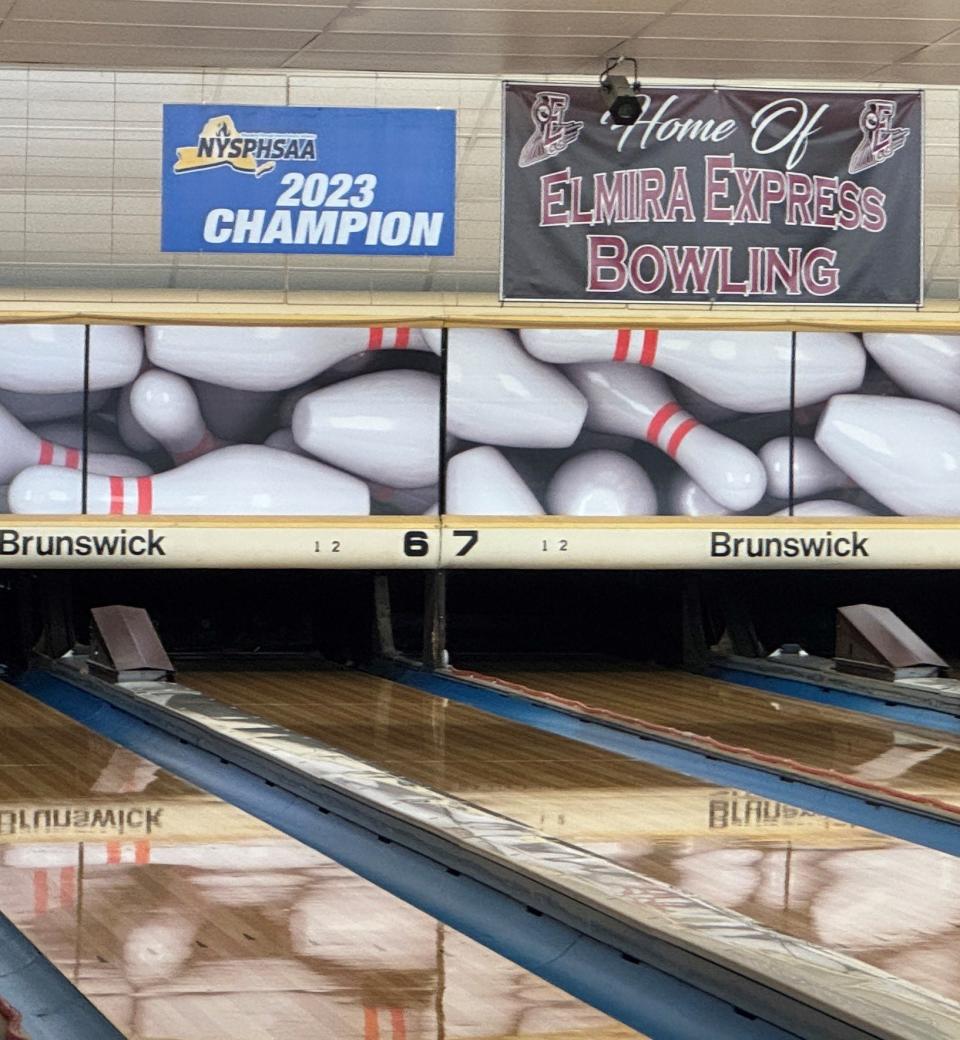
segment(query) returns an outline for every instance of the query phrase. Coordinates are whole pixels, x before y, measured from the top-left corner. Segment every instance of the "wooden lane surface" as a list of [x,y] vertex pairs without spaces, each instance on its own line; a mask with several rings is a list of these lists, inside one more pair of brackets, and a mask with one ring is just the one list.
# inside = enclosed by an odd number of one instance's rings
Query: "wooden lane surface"
[[345,671],[233,672],[197,671],[178,675],[181,683],[392,771],[453,794],[587,848],[784,932],[849,954],[953,999],[960,999],[960,859],[742,792],[715,788],[698,780],[549,734],[384,680]]
[[815,769],[836,771],[855,779],[911,795],[936,799],[960,810],[960,739],[938,731],[904,725],[850,710],[819,705],[702,676],[605,659],[477,658],[457,662],[457,667],[541,691],[553,693],[595,709],[609,710],[632,718],[713,739],[725,745],[784,758]]
[[370,884],[323,856],[0,682],[0,908],[129,1038],[139,1040],[236,1040],[247,1037],[283,1040],[428,1040],[489,1037],[546,1040],[626,1040],[639,1035]]

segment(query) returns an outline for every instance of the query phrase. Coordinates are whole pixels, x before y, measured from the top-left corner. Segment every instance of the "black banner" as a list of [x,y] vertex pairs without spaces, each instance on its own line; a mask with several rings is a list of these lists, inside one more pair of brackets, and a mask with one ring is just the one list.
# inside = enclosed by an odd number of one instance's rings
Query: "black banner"
[[922,300],[922,92],[825,92],[656,87],[640,89],[641,118],[631,126],[613,126],[597,87],[506,83],[504,97],[504,145],[501,297],[505,300],[550,300],[915,305]]

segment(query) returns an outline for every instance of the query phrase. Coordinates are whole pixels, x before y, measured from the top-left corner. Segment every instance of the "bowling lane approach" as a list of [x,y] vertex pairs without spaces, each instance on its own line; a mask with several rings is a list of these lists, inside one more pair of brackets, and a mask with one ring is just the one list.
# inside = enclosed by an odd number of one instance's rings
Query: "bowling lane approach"
[[[0,711],[7,739],[0,745],[0,910],[131,1040],[234,1040],[245,1036],[291,1040],[421,1040],[458,1037],[617,1040],[640,1036],[346,870],[330,859],[90,731],[5,684],[0,684]],[[0,977],[0,999],[16,1002]]]
[[825,770],[919,799],[930,799],[960,810],[960,739],[940,731],[894,722],[852,710],[814,704],[699,675],[597,657],[548,659],[519,656],[458,659],[458,673],[520,686],[530,696],[558,696],[573,711],[612,713],[618,723],[650,724],[716,742],[734,751],[738,749],[795,763],[809,770]]
[[180,683],[384,768],[517,820],[718,905],[736,910],[775,930],[837,950],[947,997],[960,999],[960,973],[955,953],[960,936],[960,862],[952,856],[741,791],[728,789],[518,724],[382,679],[343,670],[317,671],[237,672],[197,670],[179,675]]

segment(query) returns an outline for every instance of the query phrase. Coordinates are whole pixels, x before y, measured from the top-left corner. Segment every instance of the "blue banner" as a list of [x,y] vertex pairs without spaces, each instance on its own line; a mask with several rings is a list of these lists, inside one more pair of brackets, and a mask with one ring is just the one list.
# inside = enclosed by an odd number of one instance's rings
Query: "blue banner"
[[453,110],[278,107],[174,104],[163,106],[162,250],[166,252],[210,252],[453,255],[454,248],[455,176],[455,114]]

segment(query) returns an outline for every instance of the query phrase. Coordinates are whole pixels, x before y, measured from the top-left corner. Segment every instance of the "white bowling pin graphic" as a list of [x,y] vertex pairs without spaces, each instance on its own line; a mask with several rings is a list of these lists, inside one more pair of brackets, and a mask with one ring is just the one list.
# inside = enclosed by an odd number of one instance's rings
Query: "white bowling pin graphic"
[[[566,447],[572,444],[581,430],[586,412],[586,403],[583,397],[562,373],[532,358],[525,352],[514,334],[501,329],[451,329],[448,333],[447,378],[447,427],[449,432],[466,440],[504,446],[551,448]],[[439,330],[424,330],[428,343],[438,342]]]
[[256,391],[237,389],[195,379],[191,384],[199,402],[201,414],[206,425],[213,435],[225,441],[253,442],[262,439],[264,430],[276,425],[276,413],[282,397],[275,391]]
[[452,458],[447,465],[446,513],[458,515],[543,515],[544,511],[536,497],[502,453],[493,447],[484,446],[470,449]]
[[586,396],[589,404],[586,424],[590,429],[640,438],[658,447],[677,462],[715,501],[735,512],[749,509],[762,498],[766,485],[766,473],[760,460],[746,447],[704,426],[681,409],[670,395],[664,378],[658,373],[640,368],[606,363],[568,365],[570,377]]
[[694,480],[684,473],[679,473],[672,480],[668,491],[666,515],[705,516],[729,515],[730,510],[713,500]]
[[864,333],[863,338],[868,353],[901,388],[912,396],[960,409],[960,335],[950,335],[888,333]]
[[[850,478],[826,456],[811,438],[794,437],[793,442],[793,497],[805,498],[829,490],[851,486]],[[785,499],[790,497],[790,436],[783,436],[770,440],[760,449],[759,454],[767,473],[767,492],[773,497]]]
[[118,433],[128,449],[139,454],[154,452],[162,449],[161,444],[143,428],[133,414],[130,404],[130,399],[133,383],[122,389],[118,398],[116,411]]
[[901,515],[937,515],[954,516],[960,514],[960,414],[940,405],[916,400],[868,395],[840,395],[831,399],[820,420],[815,437],[817,445],[861,487],[880,502]]
[[[520,332],[524,345],[533,356],[549,362],[608,361],[653,368],[680,381],[713,402],[741,412],[783,411],[791,406],[790,378],[792,343],[791,332],[753,332],[718,330],[640,329],[605,330],[529,329]],[[866,356],[858,338],[850,333],[797,333],[795,404],[801,406],[821,401],[834,394],[859,388],[864,376]]]
[[[260,445],[237,445],[223,448],[154,477],[127,479],[116,476],[89,476],[87,483],[87,513],[107,515],[369,515],[369,493],[365,482],[319,462]],[[10,484],[9,501],[13,513],[75,514],[81,511],[81,474],[54,466],[27,468]]]
[[782,509],[770,514],[774,516],[821,517],[864,516],[875,515],[868,511],[846,501],[830,499],[819,499],[795,503],[791,514],[790,507]]
[[[0,405],[22,422],[31,423],[81,416],[84,409],[84,395],[82,391],[52,394],[42,393],[21,393],[0,388]],[[110,395],[111,390],[100,390],[89,393],[89,409],[91,413],[99,410],[105,405]]]
[[312,392],[299,401],[293,413],[292,429],[296,443],[316,457],[370,480],[396,488],[422,487],[437,482],[439,471],[439,378],[429,373],[407,370],[392,370],[367,374]]
[[309,453],[296,444],[291,427],[284,427],[275,431],[266,438],[264,442],[266,446],[275,448],[303,456],[309,456]]
[[[52,394],[80,391],[84,388],[84,325],[56,325],[8,324],[0,326],[0,387],[19,392]],[[143,356],[143,338],[139,327],[117,325],[90,326],[89,389],[100,390],[122,386],[132,381],[140,370]]]
[[163,446],[176,463],[180,464],[224,446],[206,427],[195,392],[189,381],[183,377],[160,369],[150,369],[139,376],[131,387],[130,406],[132,414],[141,428]]
[[237,389],[262,391],[287,389],[307,380],[341,360],[364,350],[401,349],[424,345],[420,330],[407,327],[387,328],[343,327],[274,327],[168,326],[149,326],[146,331],[147,353],[153,364],[186,376]]
[[[67,448],[83,449],[83,427],[80,421],[60,420],[31,426],[32,432],[43,440],[47,440]],[[94,453],[126,455],[127,450],[126,446],[112,436],[95,429],[87,429],[87,450]]]
[[[28,429],[4,409],[0,408],[0,484],[5,484],[20,471],[28,467],[39,466],[57,466],[79,470],[82,465],[82,453],[80,449],[65,447],[39,437]],[[114,473],[125,476],[149,475],[150,468],[136,459],[123,455],[104,455],[92,452],[87,455],[87,470],[92,473]]]
[[657,511],[657,496],[651,480],[639,464],[623,453],[600,449],[582,453],[562,463],[553,476],[547,488],[546,501],[548,512],[554,515],[589,516],[608,516],[655,515]]

